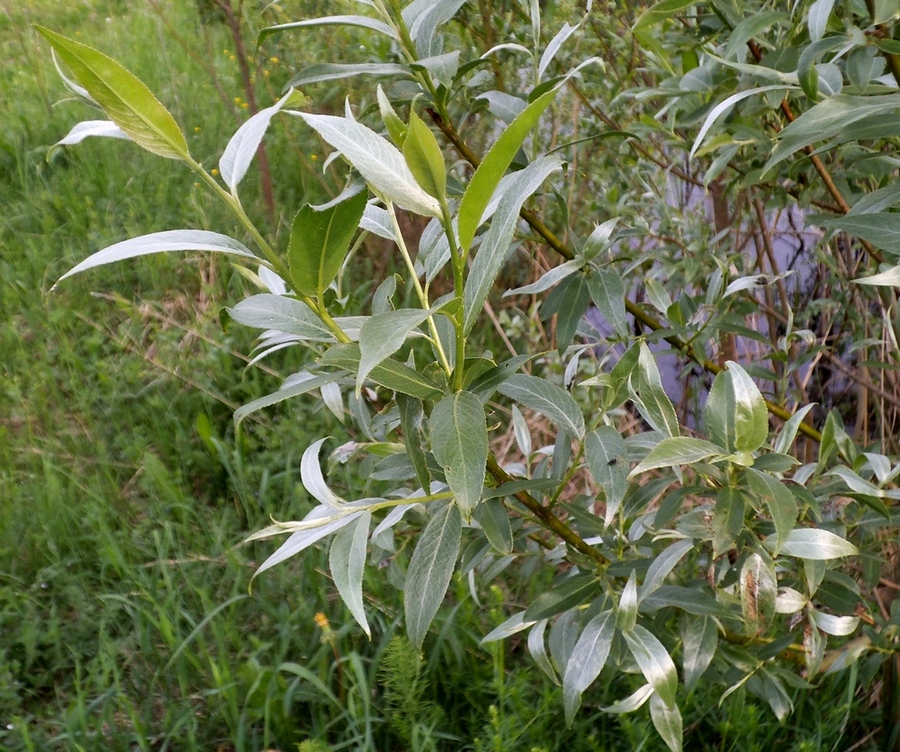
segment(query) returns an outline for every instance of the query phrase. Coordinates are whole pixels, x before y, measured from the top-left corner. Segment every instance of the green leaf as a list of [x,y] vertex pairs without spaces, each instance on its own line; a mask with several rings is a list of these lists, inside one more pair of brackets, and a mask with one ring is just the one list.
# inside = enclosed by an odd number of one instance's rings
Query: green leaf
[[747,474],[750,486],[754,493],[764,499],[767,505],[776,529],[776,554],[796,523],[799,513],[798,504],[793,494],[780,480],[749,467]]
[[369,318],[363,325],[360,332],[360,359],[355,388],[359,390],[372,369],[398,350],[414,330],[435,313],[437,309],[399,309],[377,314]]
[[443,200],[446,195],[446,170],[443,154],[435,136],[414,111],[411,111],[407,134],[403,142],[403,154],[409,168],[419,185],[428,193],[439,200]]
[[95,49],[57,34],[41,26],[34,27],[48,41],[59,57],[69,68],[76,79],[98,103],[110,119],[137,144],[154,154],[167,158],[184,160],[189,158],[188,147],[184,136],[173,117],[142,82],[118,63]]
[[639,595],[639,603],[664,585],[665,580],[678,564],[694,547],[694,542],[690,539],[681,539],[669,546],[654,559],[647,570]]
[[484,409],[480,400],[472,392],[462,391],[447,396],[436,405],[430,417],[430,433],[432,448],[435,458],[444,469],[448,483],[456,501],[465,516],[469,517],[481,498],[484,483],[488,450],[488,440]]
[[477,506],[474,513],[474,517],[481,525],[489,542],[494,549],[504,555],[511,553],[513,549],[513,535],[508,513],[502,500],[498,498],[494,498],[486,500]]
[[690,691],[711,663],[716,651],[718,640],[718,629],[714,619],[704,616],[693,618],[686,615],[682,620],[681,634],[683,649],[683,679],[686,690]]
[[[561,354],[573,341],[576,329],[583,318],[590,303],[590,294],[587,275],[578,273],[568,278],[554,291],[553,295],[556,299],[556,345]],[[546,303],[551,302],[549,297]]]
[[479,248],[469,272],[464,294],[464,328],[466,333],[470,332],[495,281],[507,257],[512,239],[519,220],[519,213],[526,199],[534,193],[549,175],[559,169],[561,162],[555,157],[542,157],[529,165],[511,178],[495,212],[490,227]]
[[539,97],[525,108],[522,112],[503,132],[488,152],[475,172],[463,196],[458,213],[458,231],[461,249],[466,252],[471,245],[485,210],[499,183],[525,139],[537,123],[541,115],[554,98],[558,90],[554,89]]
[[325,291],[335,278],[344,260],[367,203],[367,192],[363,191],[346,200],[321,211],[317,211],[307,204],[300,209],[293,221],[289,245],[289,257],[291,280],[298,293],[321,299]]
[[[639,401],[635,403],[642,415],[654,429],[669,437],[677,436],[680,432],[678,421],[674,408],[663,387],[659,371],[654,357],[646,343],[642,341],[639,346],[639,351],[637,367],[637,392],[640,397]],[[632,376],[632,384],[636,380]]]
[[236,195],[238,185],[246,174],[273,117],[287,105],[292,104],[298,99],[305,100],[301,93],[291,88],[277,103],[258,112],[241,125],[231,138],[219,161],[219,170],[223,180],[228,186],[232,193]]
[[563,689],[566,724],[570,725],[581,703],[581,695],[597,678],[605,665],[610,652],[615,631],[615,615],[613,610],[608,610],[593,617],[586,625],[574,647],[565,668],[563,679]]
[[125,140],[132,140],[114,122],[105,120],[91,120],[81,122],[72,127],[68,134],[54,144],[54,148],[62,146],[78,144],[85,139],[91,137],[100,137],[115,138]]
[[334,382],[336,377],[332,374],[320,376],[311,375],[306,379],[252,401],[238,408],[233,415],[233,422],[236,430],[247,416],[261,409],[274,405],[291,398],[305,394]]
[[498,391],[521,404],[544,415],[558,426],[578,438],[583,438],[585,430],[583,414],[574,399],[563,389],[541,378],[516,373],[498,386]]
[[740,490],[731,486],[726,486],[718,490],[712,524],[714,556],[718,556],[733,547],[736,539],[743,529],[745,510],[744,495]]
[[781,131],[778,143],[763,170],[763,178],[773,167],[792,154],[815,142],[828,140],[853,124],[871,117],[900,109],[900,95],[896,94],[873,96],[855,96],[840,94],[826,99],[808,110]]
[[589,574],[577,574],[569,577],[560,583],[541,593],[527,608],[523,618],[527,621],[535,621],[554,616],[591,600],[597,595],[599,584],[596,578]]
[[716,376],[704,409],[704,422],[707,433],[712,441],[731,452],[757,450],[765,441],[768,434],[768,414],[764,399],[753,381],[740,365],[728,360],[728,370],[720,373]]
[[333,334],[328,329],[306,304],[290,297],[266,293],[252,296],[240,302],[232,308],[227,309],[230,317],[242,325],[262,329],[270,329],[294,335],[303,341],[329,342],[334,340]]
[[159,253],[174,251],[206,251],[244,257],[259,261],[258,257],[241,243],[229,237],[213,232],[197,230],[172,230],[145,235],[129,239],[107,247],[93,254],[60,277],[56,284],[73,275],[93,268],[123,260]]
[[404,607],[408,638],[416,648],[420,650],[428,629],[435,616],[449,585],[459,551],[461,532],[461,518],[459,508],[454,504],[448,503],[434,515],[422,533],[410,560],[404,591]]
[[422,402],[400,392],[396,397],[405,448],[416,473],[416,477],[422,489],[427,493],[430,488],[430,477],[428,472],[425,452],[422,445],[419,428],[422,421],[424,412]]
[[[439,386],[428,378],[408,366],[391,359],[386,359],[372,369],[368,376],[371,381],[394,391],[418,398],[431,400],[439,398],[443,394]],[[320,365],[326,365],[354,372],[358,370],[360,358],[359,344],[344,344],[331,347],[318,361]]]
[[682,748],[683,726],[682,718],[677,705],[667,705],[658,694],[652,694],[649,706],[651,719],[656,730],[672,752],[681,752]]
[[633,32],[639,31],[655,24],[661,21],[669,19],[679,12],[685,10],[698,2],[698,0],[663,0],[643,12],[637,20],[632,28]]
[[[894,253],[900,253],[900,213],[890,212],[875,213],[858,215],[849,215],[821,221],[820,225],[825,228],[841,230],[869,241],[878,248]],[[895,285],[896,269],[891,269],[881,274],[855,280],[858,284],[886,285]]]
[[811,403],[797,410],[785,423],[777,437],[773,448],[774,452],[788,454],[798,433],[800,424],[811,409],[814,407],[815,403]]
[[538,666],[554,684],[559,684],[555,669],[546,649],[546,644],[544,639],[544,635],[548,621],[544,619],[537,622],[530,631],[527,642],[529,653],[535,661]]
[[266,38],[283,32],[310,27],[332,25],[364,28],[381,33],[393,39],[397,39],[397,35],[391,27],[381,21],[360,15],[337,15],[281,24],[265,28],[260,31],[257,38],[257,45],[261,44]]
[[777,581],[773,563],[756,553],[752,553],[742,567],[740,578],[740,589],[742,610],[747,633],[752,636],[762,635],[768,628],[774,618],[777,593]]
[[388,141],[364,125],[348,118],[304,113],[296,113],[315,131],[353,165],[374,190],[403,209],[426,216],[441,217],[440,204],[419,186],[400,151]]
[[604,525],[610,525],[624,498],[627,487],[627,451],[624,441],[618,432],[610,426],[603,426],[585,436],[585,454],[588,466],[594,479],[604,490],[606,506],[604,514]]
[[646,628],[636,624],[632,630],[622,633],[630,651],[642,673],[668,708],[676,707],[677,673],[675,665],[663,644],[651,633]]
[[390,76],[409,77],[410,73],[409,69],[402,65],[387,63],[360,63],[354,64],[320,63],[305,67],[289,82],[288,86],[299,88],[312,83],[345,79],[360,76]]
[[388,131],[390,138],[398,148],[402,148],[407,134],[408,128],[396,113],[380,84],[376,88],[376,95],[381,116]]
[[584,266],[584,260],[575,258],[552,268],[533,283],[514,289],[508,290],[502,294],[504,298],[515,295],[531,295],[541,293],[570,276],[579,270]]
[[[780,546],[780,552],[786,555],[808,560],[828,560],[857,555],[859,550],[855,546],[839,536],[826,530],[810,528],[798,528],[791,531]],[[776,543],[774,536],[770,536],[762,542],[770,550],[774,550]]]
[[625,288],[624,283],[619,273],[610,268],[603,268],[592,272],[588,279],[589,288],[592,300],[600,312],[612,327],[614,332],[621,337],[628,338],[629,330],[624,303],[625,295]]
[[362,582],[366,558],[366,550],[371,519],[371,512],[363,512],[355,521],[342,528],[334,537],[329,551],[329,567],[339,594],[355,619],[371,639],[371,634],[364,608],[362,594]]
[[664,438],[631,472],[628,477],[631,478],[649,470],[680,465],[688,465],[712,459],[720,459],[726,455],[722,448],[717,445],[704,440],[687,437]]
[[636,580],[636,571],[632,570],[621,595],[616,612],[616,627],[622,632],[629,632],[634,628],[637,620],[638,608],[638,604]]

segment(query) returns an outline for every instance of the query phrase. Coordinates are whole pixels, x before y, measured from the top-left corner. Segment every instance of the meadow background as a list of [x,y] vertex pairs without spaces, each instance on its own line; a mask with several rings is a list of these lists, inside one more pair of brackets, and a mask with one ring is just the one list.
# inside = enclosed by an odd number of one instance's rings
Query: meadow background
[[[400,605],[388,583],[391,571],[366,576],[373,641],[354,624],[329,583],[324,551],[307,552],[250,583],[254,568],[273,548],[271,542],[240,545],[245,536],[275,519],[297,519],[310,507],[297,473],[300,455],[313,439],[342,431],[329,412],[309,398],[258,415],[237,443],[230,413],[303,366],[300,350],[287,350],[258,367],[245,368],[254,333],[228,323],[221,310],[250,292],[250,284],[225,262],[199,256],[154,257],[81,274],[51,293],[52,282],[91,251],[130,236],[185,226],[237,233],[232,220],[181,165],[155,158],[126,142],[91,139],[74,148],[50,150],[75,122],[97,116],[66,95],[47,48],[32,29],[34,22],[102,49],[142,78],[180,121],[195,155],[211,166],[247,111],[235,40],[210,3],[181,0],[0,0],[0,372],[0,750],[20,750],[321,750],[662,750],[646,716],[612,716],[598,711],[638,686],[639,680],[592,688],[572,728],[563,725],[561,691],[546,679],[516,640],[480,647],[479,639],[548,584],[514,572],[474,600],[464,580],[457,581],[420,658],[401,639]],[[796,694],[796,711],[782,725],[760,704],[689,697],[684,710],[687,749],[864,749],[878,713],[849,697],[840,682],[826,683],[817,694]],[[325,30],[270,40],[257,52],[254,33],[262,26],[334,10],[341,3],[282,2],[262,14],[248,2],[242,26],[260,107],[273,103],[297,66],[315,61],[339,61],[347,49],[369,43],[363,34]],[[247,181],[253,218],[279,236],[302,201],[329,196],[334,186],[318,167],[328,150],[295,124],[280,122],[266,142],[280,216],[270,217],[259,189]],[[341,108],[348,86],[324,84],[308,90],[318,109]],[[389,273],[391,262],[371,251],[357,259],[360,281]]]

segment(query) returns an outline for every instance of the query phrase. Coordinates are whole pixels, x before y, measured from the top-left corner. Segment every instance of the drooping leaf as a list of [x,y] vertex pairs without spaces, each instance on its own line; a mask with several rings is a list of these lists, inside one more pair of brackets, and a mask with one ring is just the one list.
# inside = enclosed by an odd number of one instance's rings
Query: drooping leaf
[[444,469],[448,484],[460,509],[466,517],[470,516],[481,497],[484,483],[488,450],[488,438],[483,404],[472,392],[460,391],[447,396],[434,407],[430,419],[430,433],[432,448],[435,458]]
[[422,533],[410,560],[404,591],[404,606],[408,637],[415,648],[420,649],[428,628],[433,620],[448,588],[458,555],[461,535],[461,517],[458,507],[452,503],[448,503],[434,515]]
[[789,489],[779,479],[749,467],[747,474],[750,486],[754,493],[765,501],[773,520],[776,530],[775,540],[779,543],[774,552],[779,552],[780,547],[787,539],[797,520],[799,513],[799,509],[796,499]]
[[407,21],[409,25],[409,34],[414,43],[418,54],[420,58],[428,58],[441,54],[441,47],[438,29],[452,18],[466,0],[441,0],[438,2],[430,3],[425,9],[415,15],[415,19],[411,22]]
[[304,113],[296,113],[328,143],[350,162],[377,192],[400,207],[421,215],[441,217],[440,204],[419,186],[400,151],[388,141],[364,125],[348,118]]
[[362,585],[366,556],[366,548],[371,520],[371,512],[363,512],[356,520],[341,529],[334,537],[329,553],[329,566],[337,590],[345,604],[357,622],[371,639],[371,634],[364,608],[362,594]]
[[682,718],[677,705],[670,705],[663,701],[657,692],[650,697],[650,713],[653,724],[660,736],[672,752],[681,752],[682,748],[683,726]]
[[522,112],[503,132],[485,156],[468,185],[462,199],[459,209],[458,231],[461,248],[465,251],[470,247],[485,210],[501,179],[521,146],[557,93],[556,89],[545,93],[525,108]]
[[91,120],[81,122],[75,125],[68,134],[57,142],[54,147],[77,144],[89,137],[103,137],[130,140],[130,137],[117,125],[114,122],[105,120]]
[[393,39],[397,39],[397,35],[391,27],[379,20],[359,15],[338,15],[309,19],[277,25],[265,28],[260,31],[257,40],[258,45],[270,36],[297,29],[329,25],[365,28],[385,35]]
[[288,85],[298,88],[314,83],[338,80],[360,76],[386,77],[387,76],[407,77],[411,74],[407,68],[401,65],[389,63],[352,63],[348,64],[334,63],[318,63],[304,68],[295,76],[291,79]]
[[630,632],[636,624],[638,611],[638,603],[636,579],[636,573],[633,569],[620,596],[616,614],[616,628],[622,632]]
[[420,427],[424,413],[422,402],[400,392],[396,398],[403,436],[404,445],[408,456],[415,470],[417,480],[423,490],[428,490],[430,486],[430,476],[428,471],[425,453],[421,440]]
[[[404,364],[388,358],[373,368],[368,376],[371,381],[392,390],[420,399],[438,399],[442,394],[440,387],[424,375]],[[345,344],[331,347],[319,360],[321,364],[356,372],[359,367],[360,357],[359,344]]]
[[294,218],[289,245],[289,257],[291,280],[298,293],[320,298],[336,276],[346,256],[351,241],[365,209],[367,200],[367,193],[363,191],[338,204],[321,211],[316,211],[309,205],[303,206]]
[[685,10],[699,1],[697,0],[662,0],[643,12],[634,25],[632,30],[636,32],[660,22],[671,18],[678,13]]
[[555,684],[559,684],[557,675],[550,657],[547,652],[544,636],[548,620],[542,619],[533,626],[529,633],[527,644],[529,653],[548,678]]
[[634,626],[632,630],[622,633],[630,651],[642,673],[668,708],[675,708],[677,683],[677,673],[675,665],[666,649],[659,639],[639,624]]
[[626,446],[620,434],[610,426],[603,426],[585,436],[585,456],[593,478],[604,490],[606,506],[604,517],[604,525],[610,525],[624,498],[627,487],[627,477],[628,471]]
[[336,532],[345,526],[351,523],[363,513],[362,510],[341,516],[339,515],[327,520],[324,524],[292,533],[280,547],[261,564],[254,575],[255,577],[270,568],[305,550],[320,540]]
[[537,294],[543,292],[579,270],[584,264],[583,260],[579,259],[573,259],[554,267],[544,274],[535,282],[525,286],[504,292],[503,298],[515,295],[528,295]]
[[685,616],[682,620],[681,634],[683,649],[683,678],[686,690],[690,691],[711,663],[716,651],[718,640],[718,630],[715,620],[706,616],[695,617]]
[[657,556],[649,566],[639,593],[639,601],[642,601],[663,585],[667,577],[684,557],[689,552],[694,548],[694,542],[690,539],[683,539],[672,544]]
[[411,111],[408,129],[403,144],[403,154],[408,166],[419,186],[432,196],[442,201],[446,195],[446,170],[443,154],[435,136],[414,111]]
[[694,463],[723,458],[726,454],[720,446],[704,440],[687,437],[664,438],[631,472],[628,477],[631,478],[649,470],[680,465],[689,465]]
[[766,631],[774,618],[777,593],[777,581],[773,563],[756,553],[752,553],[741,568],[740,583],[741,602],[746,632],[752,636],[758,636]]
[[542,414],[577,438],[584,437],[584,420],[581,410],[573,398],[563,389],[542,378],[520,374],[514,374],[498,385],[498,391],[521,404]]
[[[881,212],[853,216],[849,215],[821,221],[821,226],[830,229],[838,229],[869,241],[877,247],[895,254],[900,253],[900,213],[890,212]],[[896,276],[896,271],[892,269],[877,275],[855,280],[858,283],[864,284],[893,285],[892,279]]]
[[554,616],[591,600],[597,595],[598,581],[592,574],[576,574],[540,594],[527,608],[523,617],[527,620],[537,620]]
[[586,625],[574,647],[564,671],[563,682],[564,705],[567,724],[571,724],[575,714],[580,706],[582,693],[596,680],[606,663],[612,644],[615,628],[615,614],[613,610],[607,610],[592,618]]
[[485,235],[472,264],[464,293],[464,328],[466,333],[470,332],[493,285],[506,259],[522,206],[527,198],[535,192],[549,175],[559,169],[561,163],[554,157],[542,157],[514,175],[500,201],[488,231]]
[[288,399],[308,393],[316,389],[320,389],[328,384],[333,382],[336,377],[332,375],[314,376],[310,374],[308,378],[252,401],[238,408],[233,415],[234,428],[238,428],[244,419],[251,414],[259,410],[279,403]]
[[116,125],[136,143],[151,153],[167,158],[184,160],[189,157],[187,144],[184,136],[173,117],[142,82],[118,63],[95,49],[55,33],[41,26],[34,27],[48,41],[59,57],[69,68],[76,79]]
[[230,317],[239,323],[254,328],[275,330],[295,335],[302,340],[318,342],[333,342],[334,336],[305,303],[286,296],[265,293],[255,295],[240,302],[228,311]]
[[473,515],[482,527],[489,542],[494,549],[504,555],[510,554],[513,549],[513,534],[508,513],[502,499],[492,498],[484,501],[476,507]]
[[157,253],[176,251],[206,251],[238,256],[258,260],[258,257],[241,243],[229,237],[213,232],[197,230],[174,230],[154,233],[133,238],[112,245],[93,254],[60,277],[56,284],[73,275],[93,268],[119,261]]

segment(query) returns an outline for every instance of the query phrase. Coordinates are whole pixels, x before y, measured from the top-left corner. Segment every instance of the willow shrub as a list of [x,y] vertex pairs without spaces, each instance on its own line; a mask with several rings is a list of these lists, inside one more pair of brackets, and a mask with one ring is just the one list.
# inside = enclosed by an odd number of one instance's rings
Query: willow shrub
[[[528,631],[527,645],[538,666],[562,686],[566,716],[571,722],[591,684],[621,671],[644,676],[642,687],[605,711],[630,714],[647,705],[654,726],[671,750],[682,748],[681,696],[703,682],[716,697],[749,691],[784,719],[797,688],[813,690],[819,675],[889,665],[897,626],[892,611],[870,596],[885,575],[883,549],[892,534],[898,466],[884,428],[897,392],[869,387],[896,361],[892,286],[900,280],[896,174],[898,44],[893,3],[795,2],[791,11],[769,11],[750,2],[664,0],[634,18],[630,9],[557,6],[550,30],[538,3],[506,10],[457,0],[417,0],[406,6],[372,0],[357,14],[303,20],[265,29],[261,35],[314,32],[318,25],[352,26],[374,39],[363,62],[321,63],[299,72],[281,99],[248,119],[226,145],[215,175],[192,158],[182,131],[165,107],[125,68],[89,46],[40,29],[71,77],[64,82],[109,118],[77,124],[61,145],[92,136],[118,137],[186,166],[231,210],[242,228],[241,239],[206,230],[172,230],[119,242],[88,257],[62,278],[104,264],[164,251],[205,251],[230,255],[263,290],[228,309],[232,320],[263,330],[258,358],[294,344],[308,348],[308,366],[271,393],[237,410],[234,421],[289,399],[321,399],[347,426],[333,474],[368,456],[379,493],[367,498],[341,498],[321,471],[322,438],[304,452],[300,471],[304,488],[317,503],[302,520],[274,523],[251,539],[286,538],[259,568],[258,574],[317,544],[328,546],[333,583],[362,630],[370,632],[363,591],[366,568],[405,569],[401,597],[409,640],[421,648],[453,576],[468,577],[473,589],[519,564],[553,569],[554,585],[483,638],[486,643]],[[284,208],[293,215],[288,242],[274,245],[244,211],[239,190],[263,138],[277,120],[279,128],[310,129],[334,151],[327,165],[345,175],[344,191],[325,204]],[[811,263],[846,316],[839,344],[821,325],[823,288],[788,287],[770,248],[773,211],[793,204],[828,231]],[[878,398],[855,402],[854,438],[843,425],[849,410],[815,411],[807,387],[824,357],[840,359],[851,381]],[[402,273],[390,276],[359,306],[345,288],[355,249],[371,234],[390,244]],[[499,295],[516,301],[541,300],[541,315],[555,324],[552,349],[527,326],[503,331],[510,358],[486,349]],[[707,376],[702,408],[676,411],[657,362],[666,348]],[[299,89],[358,76],[372,84],[367,102],[348,103],[343,114],[315,114]],[[540,259],[553,261],[523,287],[504,272],[511,255],[545,248]],[[699,204],[707,188],[727,220],[712,224]],[[856,348],[878,349],[880,363],[841,360]],[[677,207],[671,181],[682,180],[693,196]],[[534,445],[536,420],[554,437],[547,446]],[[756,243],[757,261],[736,241],[740,234]],[[873,312],[881,318],[875,332],[857,325]],[[870,417],[883,422],[880,430],[858,430]],[[887,269],[851,284],[882,261]],[[805,293],[809,310],[791,307]]]

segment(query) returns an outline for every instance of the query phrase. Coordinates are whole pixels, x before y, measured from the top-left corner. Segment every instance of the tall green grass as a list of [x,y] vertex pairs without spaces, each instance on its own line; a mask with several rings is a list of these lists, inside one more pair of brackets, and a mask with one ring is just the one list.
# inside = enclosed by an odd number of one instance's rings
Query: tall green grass
[[[298,351],[285,351],[268,364],[275,373],[243,368],[252,335],[220,324],[219,309],[244,295],[246,282],[225,263],[194,257],[149,258],[80,275],[50,295],[52,281],[86,254],[124,237],[178,227],[201,227],[237,233],[234,223],[177,164],[153,158],[123,141],[93,141],[48,155],[49,149],[76,121],[96,117],[83,105],[66,99],[47,51],[30,28],[37,22],[102,48],[143,78],[181,121],[196,156],[211,166],[237,123],[200,61],[213,66],[224,92],[243,98],[230,35],[222,25],[201,26],[194,2],[162,3],[168,21],[190,45],[184,50],[148,4],[97,0],[0,0],[0,140],[0,588],[0,750],[287,750],[304,741],[306,750],[660,750],[645,716],[614,717],[597,710],[635,690],[639,679],[594,690],[571,730],[563,727],[560,690],[535,668],[518,641],[481,648],[478,640],[542,585],[523,577],[479,593],[480,606],[461,581],[419,658],[404,641],[389,568],[367,576],[375,639],[367,641],[345,611],[327,577],[324,553],[311,552],[265,574],[249,587],[254,567],[272,549],[268,544],[239,545],[248,533],[274,518],[297,518],[309,507],[297,473],[300,454],[315,437],[344,431],[313,401],[292,403],[259,418],[238,445],[230,426],[232,408],[261,394],[302,364]],[[797,713],[783,726],[739,692],[711,714],[709,697],[699,697],[684,710],[689,748],[710,750],[837,749],[840,738],[864,738],[867,719],[847,716],[848,686],[825,688],[821,706]],[[322,148],[295,130],[281,126],[270,138],[273,174],[287,218],[306,196],[323,196],[330,184],[302,170]],[[257,82],[263,105],[275,98],[294,64],[336,56],[359,38],[317,34],[264,51],[269,75]],[[317,105],[339,93],[323,86]],[[254,216],[265,222],[260,203],[252,202]],[[284,233],[285,215],[270,229]]]

